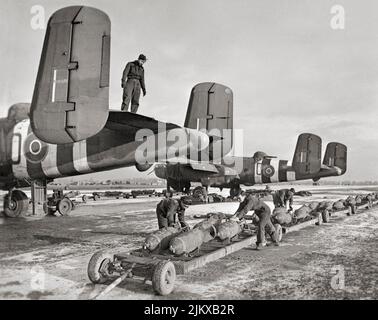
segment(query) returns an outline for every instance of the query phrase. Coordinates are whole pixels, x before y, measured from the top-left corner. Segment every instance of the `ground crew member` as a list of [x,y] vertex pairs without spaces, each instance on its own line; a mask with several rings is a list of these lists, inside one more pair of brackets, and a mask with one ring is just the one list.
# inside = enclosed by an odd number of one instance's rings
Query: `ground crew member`
[[176,222],[176,215],[178,221],[182,227],[188,227],[188,225],[185,221],[185,211],[187,207],[186,203],[182,200],[177,200],[169,197],[160,201],[157,206],[156,209],[159,230],[165,227],[175,226]]
[[295,189],[293,188],[289,189],[281,189],[276,191],[273,195],[273,202],[275,206],[275,208],[282,207],[287,208],[287,203],[289,203],[289,211],[291,211],[293,210],[292,206],[293,202],[293,197],[295,193]]
[[136,113],[138,109],[139,105],[140,92],[142,89],[144,97],[146,94],[144,75],[144,70],[143,65],[147,60],[146,55],[140,54],[137,60],[127,63],[127,64],[124,70],[121,82],[121,86],[123,89],[123,101],[121,107],[122,111],[128,111],[129,105],[131,100],[131,112]]
[[350,208],[350,210],[348,214],[346,215],[355,214],[356,214],[356,201],[354,197],[350,196],[349,195],[347,199],[346,199],[344,204],[345,206]]
[[242,220],[249,211],[254,210],[254,214],[258,217],[258,229],[257,236],[256,249],[258,250],[265,246],[266,246],[265,231],[269,234],[275,246],[279,245],[276,235],[276,231],[271,221],[271,211],[268,205],[263,201],[259,199],[254,195],[243,192],[244,200],[240,204],[234,216]]
[[368,208],[371,209],[373,205],[373,195],[374,194],[370,193],[366,196],[366,200],[368,201]]

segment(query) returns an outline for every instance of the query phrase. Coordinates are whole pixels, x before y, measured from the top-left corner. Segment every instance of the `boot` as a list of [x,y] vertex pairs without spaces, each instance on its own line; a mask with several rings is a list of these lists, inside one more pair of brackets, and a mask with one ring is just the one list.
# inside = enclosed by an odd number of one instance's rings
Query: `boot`
[[256,243],[256,250],[262,250],[265,246],[266,248],[267,243],[265,242],[261,243]]

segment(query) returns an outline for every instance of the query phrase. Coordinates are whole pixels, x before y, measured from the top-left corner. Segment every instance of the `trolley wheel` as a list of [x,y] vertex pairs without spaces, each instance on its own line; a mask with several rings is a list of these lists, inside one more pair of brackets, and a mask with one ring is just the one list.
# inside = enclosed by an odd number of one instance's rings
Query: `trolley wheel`
[[107,252],[103,251],[99,251],[94,254],[91,258],[88,264],[87,273],[89,278],[92,283],[97,284],[101,284],[106,282],[109,278],[111,274],[109,272],[109,268],[110,264],[114,261],[114,259],[113,255]]
[[281,242],[283,234],[282,227],[281,225],[277,223],[277,224],[274,225],[276,232],[276,237],[278,242]]
[[322,210],[322,219],[324,223],[328,223],[330,218],[329,212],[328,210],[324,210],[323,212]]
[[12,193],[12,198],[9,197],[9,194],[5,195],[3,201],[4,213],[7,217],[14,218],[18,217],[23,214],[27,212],[29,206],[29,202],[28,198],[25,193],[19,190],[14,190]]
[[166,295],[170,294],[173,290],[175,285],[176,276],[176,272],[174,264],[170,261],[160,261],[156,266],[152,278],[152,285],[155,292],[160,295]]
[[85,203],[87,202],[88,198],[88,196],[87,195],[83,195],[82,198],[82,202]]
[[57,211],[63,216],[68,216],[71,211],[73,206],[71,200],[67,198],[64,198],[60,200],[57,205]]

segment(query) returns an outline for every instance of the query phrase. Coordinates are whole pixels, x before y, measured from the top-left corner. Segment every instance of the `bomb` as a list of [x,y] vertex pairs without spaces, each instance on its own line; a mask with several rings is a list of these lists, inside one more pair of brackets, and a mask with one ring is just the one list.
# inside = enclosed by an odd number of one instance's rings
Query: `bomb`
[[286,209],[281,207],[277,208],[276,208],[273,210],[272,217],[275,222],[279,224],[287,224],[291,223],[292,219],[292,217],[290,213],[288,213]]
[[308,204],[308,207],[312,210],[316,210],[318,208],[319,204],[318,202],[312,202]]
[[340,210],[344,208],[344,204],[343,200],[340,200],[336,202],[333,204],[333,209],[336,210]]
[[143,248],[149,251],[153,251],[157,249],[163,250],[167,249],[172,238],[173,238],[181,233],[181,228],[177,227],[168,227],[159,230],[147,236],[144,242]]
[[312,211],[311,208],[305,205],[303,205],[303,206],[296,210],[295,209],[294,216],[297,220],[306,218],[310,213]]
[[333,203],[329,201],[322,201],[319,205],[318,210],[325,210],[332,211]]
[[199,248],[205,241],[205,233],[202,229],[198,228],[194,228],[188,232],[183,233],[170,240],[169,249],[173,254],[178,255],[187,254]]
[[230,239],[242,232],[243,228],[243,224],[237,221],[226,221],[218,226],[217,231],[217,235],[219,239],[223,241],[223,240]]

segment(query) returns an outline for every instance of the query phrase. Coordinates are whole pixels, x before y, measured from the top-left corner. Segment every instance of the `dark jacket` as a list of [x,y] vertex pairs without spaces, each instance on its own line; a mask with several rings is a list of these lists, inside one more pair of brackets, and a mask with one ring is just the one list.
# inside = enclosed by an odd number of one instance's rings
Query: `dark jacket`
[[276,203],[280,206],[285,207],[287,203],[288,202],[289,202],[289,206],[291,207],[293,203],[293,193],[288,189],[281,189],[275,192],[277,193],[275,195],[276,199]]
[[127,63],[127,64],[123,72],[122,80],[122,84],[124,84],[127,80],[128,79],[136,79],[140,81],[140,84],[142,89],[144,93],[146,92],[145,85],[144,74],[144,70],[143,66],[139,64],[138,60],[131,62]]
[[271,214],[271,211],[269,207],[265,202],[250,194],[245,197],[245,198],[240,204],[238,209],[236,213],[238,218],[240,219],[244,217],[249,211],[254,210],[257,216],[260,216],[260,214],[265,213],[269,215]]
[[176,221],[176,213],[179,222],[185,222],[185,209],[182,208],[177,200],[169,198],[160,201],[157,206],[156,211],[158,218],[162,218],[167,219],[168,225],[169,226],[173,225]]

